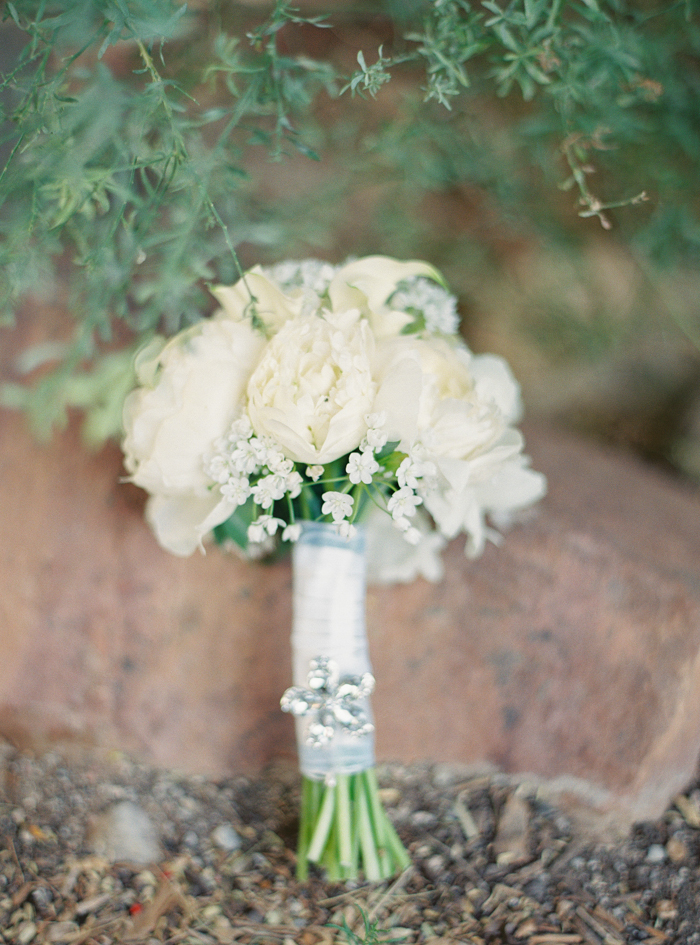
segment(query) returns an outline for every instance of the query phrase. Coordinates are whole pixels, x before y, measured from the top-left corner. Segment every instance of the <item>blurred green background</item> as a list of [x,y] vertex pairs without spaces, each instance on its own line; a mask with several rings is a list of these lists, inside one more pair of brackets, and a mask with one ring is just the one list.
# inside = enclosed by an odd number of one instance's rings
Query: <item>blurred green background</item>
[[13,352],[2,386],[2,404],[25,411],[36,432],[46,436],[79,409],[88,446],[119,433],[120,404],[130,385],[132,352],[157,330],[171,333],[213,311],[208,284],[234,281],[247,266],[312,255],[338,263],[349,255],[381,254],[428,260],[442,270],[460,301],[464,335],[473,349],[507,356],[523,387],[529,417],[555,421],[638,451],[695,482],[700,479],[700,13],[694,0],[546,0],[383,0],[379,2],[177,2],[173,0],[15,0],[4,5],[0,37],[2,125],[0,143],[0,345]]

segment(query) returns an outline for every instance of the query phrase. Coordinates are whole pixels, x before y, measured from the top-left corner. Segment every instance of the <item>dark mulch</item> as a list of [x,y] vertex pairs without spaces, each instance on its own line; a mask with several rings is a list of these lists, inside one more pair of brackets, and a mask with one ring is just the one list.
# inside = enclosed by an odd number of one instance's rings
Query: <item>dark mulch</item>
[[[681,945],[700,943],[700,789],[696,784],[679,797],[659,821],[637,825],[625,840],[614,844],[591,843],[576,835],[567,817],[540,797],[536,788],[501,776],[440,766],[390,766],[380,770],[384,802],[413,859],[413,866],[394,881],[379,885],[331,886],[318,877],[303,885],[294,880],[294,841],[298,793],[296,775],[277,770],[263,777],[210,780],[146,767],[124,759],[69,761],[55,753],[34,757],[8,749],[2,757],[0,804],[0,943],[82,943],[278,943],[282,945],[391,940],[403,943],[511,943],[515,945],[623,945],[636,942]],[[109,862],[92,851],[101,811],[121,800],[133,801],[152,818],[164,855],[148,867]],[[230,850],[220,841],[237,835],[240,847]]]

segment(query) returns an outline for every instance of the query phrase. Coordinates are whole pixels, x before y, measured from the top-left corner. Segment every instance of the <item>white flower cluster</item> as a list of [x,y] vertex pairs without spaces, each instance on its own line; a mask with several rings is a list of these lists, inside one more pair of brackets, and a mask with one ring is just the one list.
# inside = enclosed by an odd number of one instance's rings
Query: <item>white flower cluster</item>
[[502,358],[472,354],[457,335],[456,299],[444,288],[441,275],[428,264],[368,256],[337,267],[314,259],[249,270],[236,284],[213,290],[222,310],[169,340],[154,341],[137,359],[138,386],[125,403],[125,464],[133,482],[148,490],[147,518],[161,544],[175,554],[190,555],[214,529],[218,539],[231,538],[252,553],[279,539],[296,541],[305,519],[334,522],[342,536],[352,536],[358,519],[379,508],[404,546],[415,548],[414,565],[404,555],[382,554],[390,572],[408,580],[412,572],[436,577],[441,546],[462,531],[467,537],[466,554],[479,555],[487,538],[497,538],[487,519],[499,522],[542,497],[545,478],[528,468],[521,435],[514,427],[520,412],[519,388]]
[[311,289],[318,297],[322,297],[328,288],[337,268],[331,264],[323,261],[311,259],[296,261],[285,261],[270,267],[263,267],[262,271],[285,292],[296,288]]
[[[213,452],[204,458],[204,470],[234,511],[249,500],[267,514],[258,514],[246,530],[248,541],[262,546],[281,529],[282,540],[294,542],[301,536],[301,523],[295,520],[293,500],[300,496],[305,479],[269,436],[257,437],[249,418],[242,416],[233,421],[229,433],[215,442]],[[351,486],[375,484],[378,497],[386,499],[386,511],[391,515],[394,524],[410,544],[417,544],[422,536],[411,521],[423,499],[418,493],[429,484],[436,471],[433,464],[407,455],[400,463],[395,473],[396,485],[392,490],[392,473],[386,478],[386,468],[378,462],[375,453],[380,453],[386,444],[387,436],[383,429],[387,416],[383,413],[369,415],[365,418],[367,431],[357,450],[348,455],[344,471]],[[321,494],[321,515],[330,516],[342,537],[349,538],[355,534],[355,497],[347,492],[326,491]],[[311,482],[318,482],[325,471],[324,465],[306,466],[305,474]],[[282,500],[286,502],[291,521],[274,516],[269,510]],[[380,474],[376,484],[373,478]]]
[[[266,511],[273,508],[274,504],[287,496],[291,501],[299,496],[303,483],[302,477],[294,468],[294,463],[279,450],[269,437],[260,438],[255,435],[252,425],[247,417],[239,417],[233,423],[227,436],[216,441],[214,445],[215,452],[204,459],[205,472],[218,487],[223,498],[229,502],[233,510],[245,504],[250,497],[255,505]],[[284,528],[282,535],[283,540],[297,540],[300,533],[300,526],[293,522],[287,525],[285,521],[268,513],[257,517],[247,530],[249,541],[258,544],[275,535],[280,527]]]
[[297,261],[286,261],[271,267],[262,267],[261,272],[285,292],[296,292],[301,300],[301,311],[305,314],[311,314],[317,311],[321,300],[328,289],[337,268],[326,262],[312,259]]
[[392,297],[391,302],[399,310],[411,312],[422,318],[425,328],[429,333],[454,335],[460,326],[456,298],[441,286],[422,277],[418,277],[406,281]]

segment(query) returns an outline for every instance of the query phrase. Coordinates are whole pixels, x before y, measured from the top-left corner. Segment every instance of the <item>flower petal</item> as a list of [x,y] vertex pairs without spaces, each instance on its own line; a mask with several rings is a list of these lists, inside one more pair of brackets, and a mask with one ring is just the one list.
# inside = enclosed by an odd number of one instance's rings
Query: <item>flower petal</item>
[[228,519],[236,506],[216,493],[206,497],[151,495],[147,503],[146,510],[146,519],[161,546],[166,550],[177,556],[186,557],[190,555],[199,547],[203,552],[203,539],[214,527]]

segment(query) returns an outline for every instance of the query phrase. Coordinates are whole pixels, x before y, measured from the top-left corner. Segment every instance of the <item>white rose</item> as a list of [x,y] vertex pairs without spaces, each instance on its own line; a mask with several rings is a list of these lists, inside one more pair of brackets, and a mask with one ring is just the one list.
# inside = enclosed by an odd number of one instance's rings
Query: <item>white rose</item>
[[248,384],[248,413],[258,436],[270,435],[287,456],[295,461],[312,465],[324,465],[356,449],[367,429],[366,417],[374,401],[376,390],[371,371],[373,338],[367,322],[355,310],[338,313],[326,312],[322,315],[302,315],[285,323],[269,342]]
[[493,513],[504,519],[507,515],[536,501],[545,493],[545,477],[526,468],[527,460],[522,456],[523,438],[510,424],[520,415],[520,390],[505,361],[493,355],[474,356],[463,344],[442,339],[404,336],[384,341],[377,349],[376,370],[379,386],[375,409],[386,412],[388,437],[399,441],[399,449],[410,453],[417,444],[424,455],[439,470],[438,487],[425,493],[424,503],[444,537],[452,538],[463,530],[468,536],[466,552],[471,558],[482,551],[486,538],[495,538],[497,534],[486,526],[486,516]]
[[375,373],[379,386],[375,409],[384,412],[387,418],[384,428],[390,441],[399,440],[404,451],[421,435],[433,427],[438,407],[444,402],[451,401],[456,405],[473,401],[474,383],[468,367],[471,355],[465,346],[438,338],[425,338],[415,335],[407,335],[385,340],[376,346]]
[[303,304],[303,295],[298,289],[295,293],[286,294],[257,266],[246,272],[233,286],[217,286],[212,289],[213,294],[229,318],[238,321],[250,319],[259,323],[269,335],[275,332],[289,319],[301,313]]
[[161,544],[175,554],[186,555],[194,551],[207,531],[227,518],[234,509],[230,502],[222,502],[219,491],[211,492],[211,480],[204,470],[203,459],[212,450],[216,440],[226,433],[245,396],[246,384],[264,346],[264,337],[252,328],[249,321],[237,321],[221,316],[197,324],[173,337],[167,344],[150,347],[137,361],[137,375],[141,385],[126,398],[124,409],[124,443],[125,465],[131,480],[151,493],[147,516]]
[[476,395],[481,403],[493,403],[507,422],[511,424],[519,422],[522,415],[522,403],[519,385],[513,376],[507,362],[502,358],[491,354],[475,355],[469,354],[469,368],[473,381]]
[[388,302],[400,282],[416,276],[423,276],[444,284],[443,277],[433,266],[421,261],[401,261],[381,256],[370,256],[350,262],[337,269],[328,289],[332,307],[336,311],[353,308],[359,309],[369,320],[376,339],[398,335],[403,328],[413,321],[413,316],[403,311],[394,311]]
[[546,478],[528,467],[528,458],[520,454],[505,459],[499,456],[499,451],[495,450],[482,456],[480,466],[472,466],[466,478],[466,484],[459,488],[452,488],[449,484],[425,494],[424,503],[443,535],[449,540],[464,532],[468,535],[464,553],[470,558],[476,558],[482,553],[487,539],[499,543],[500,534],[487,525],[487,517],[501,529],[508,527],[516,513],[538,501],[546,493]]
[[363,522],[367,538],[367,566],[368,580],[375,584],[408,583],[420,576],[431,582],[439,582],[445,574],[441,554],[447,540],[431,526],[428,516],[419,510],[411,523],[420,532],[420,540],[415,544],[410,544],[385,512],[373,505]]

